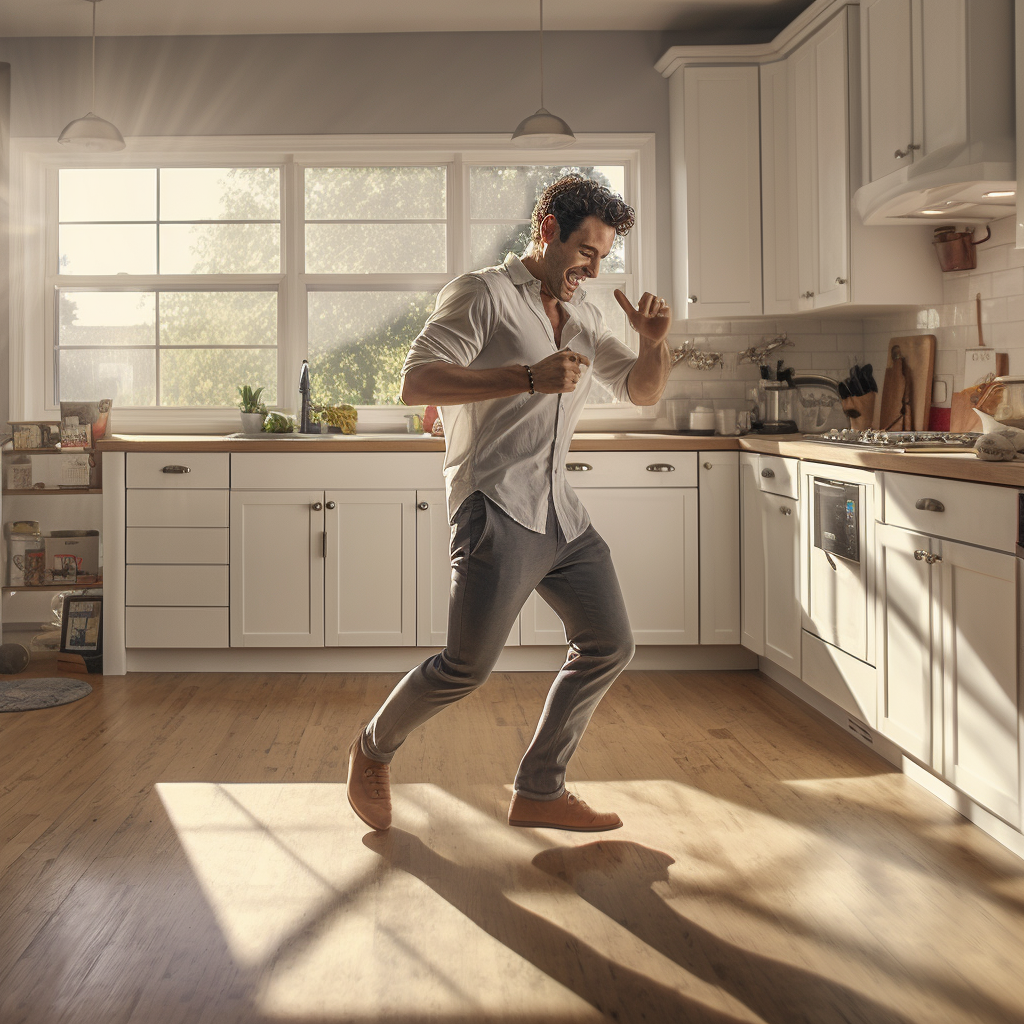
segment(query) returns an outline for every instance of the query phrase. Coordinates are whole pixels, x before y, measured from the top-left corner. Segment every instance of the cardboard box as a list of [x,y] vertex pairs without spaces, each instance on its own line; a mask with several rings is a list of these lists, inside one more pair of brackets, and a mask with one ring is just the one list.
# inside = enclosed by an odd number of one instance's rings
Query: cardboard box
[[51,571],[56,567],[55,559],[62,555],[74,555],[77,561],[77,574],[82,575],[99,575],[99,535],[95,534],[86,536],[60,537],[48,536],[44,538],[45,560],[46,569]]

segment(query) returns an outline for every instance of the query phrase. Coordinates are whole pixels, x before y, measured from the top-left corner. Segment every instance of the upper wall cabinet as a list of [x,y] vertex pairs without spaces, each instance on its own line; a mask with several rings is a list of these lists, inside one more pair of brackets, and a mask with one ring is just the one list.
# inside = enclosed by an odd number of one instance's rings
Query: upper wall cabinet
[[719,47],[673,47],[656,66],[670,81],[670,96],[675,305],[692,317],[775,315],[843,306],[924,305],[941,302],[941,276],[931,245],[931,228],[866,227],[851,213],[853,192],[861,183],[860,35],[857,6],[840,0],[818,0],[770,45]]
[[[937,220],[976,224],[1012,214],[1015,190],[1013,0],[862,0],[860,29],[863,115],[863,186],[856,195],[856,210],[868,224],[915,224]],[[1010,196],[992,197],[986,193],[1006,191]]]
[[673,80],[670,96],[673,124],[680,126],[681,149],[673,163],[673,173],[681,177],[673,186],[673,203],[676,214],[676,305],[685,295],[690,317],[758,315],[762,312],[759,111],[757,67],[687,67]]

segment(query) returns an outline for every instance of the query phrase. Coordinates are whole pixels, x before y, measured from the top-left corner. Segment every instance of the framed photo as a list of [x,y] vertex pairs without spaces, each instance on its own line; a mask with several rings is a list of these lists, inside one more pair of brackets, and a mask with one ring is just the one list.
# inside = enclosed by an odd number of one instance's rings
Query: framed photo
[[102,649],[102,596],[69,595],[64,598],[62,613],[61,652],[83,654],[99,654]]

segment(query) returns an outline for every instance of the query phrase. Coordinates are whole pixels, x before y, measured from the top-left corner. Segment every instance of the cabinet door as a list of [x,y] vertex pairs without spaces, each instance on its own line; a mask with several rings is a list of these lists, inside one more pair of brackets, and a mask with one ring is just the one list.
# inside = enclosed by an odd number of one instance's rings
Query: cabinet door
[[966,0],[914,0],[914,129],[912,141],[921,147],[899,163],[917,160],[945,149],[955,150],[968,143],[968,102],[967,63],[968,41]]
[[706,451],[700,453],[699,486],[700,606],[700,643],[705,644],[736,644],[740,642],[740,539],[739,452]]
[[781,61],[760,67],[762,211],[763,237],[763,301],[765,314],[787,314],[796,311],[796,298],[791,193],[791,154],[788,63]]
[[806,44],[814,48],[816,114],[815,137],[817,185],[816,189],[817,259],[814,307],[819,308],[849,301],[849,229],[850,207],[849,166],[849,123],[847,39],[847,18],[841,13]]
[[765,561],[765,656],[800,677],[802,612],[800,594],[799,555],[799,502],[794,499],[764,492],[762,496],[761,515],[763,546]]
[[415,646],[416,560],[415,492],[402,490],[337,490],[325,492],[325,646]]
[[876,530],[876,645],[878,684],[878,729],[919,760],[938,767],[936,730],[940,706],[938,637],[940,628],[939,579],[921,553],[936,554],[938,543],[925,535],[880,523]]
[[230,496],[230,621],[232,646],[302,647],[324,645],[324,520],[323,491],[233,491]]
[[765,653],[764,638],[765,616],[765,555],[761,521],[762,494],[759,483],[760,462],[757,454],[744,452],[740,454],[741,549],[741,644],[762,657]]
[[945,707],[944,773],[952,784],[1015,826],[1020,823],[1021,726],[1018,681],[1018,560],[1015,556],[951,542],[943,542],[941,563],[942,593],[943,671]]
[[[585,488],[578,491],[596,530],[609,545],[636,644],[695,644],[699,642],[698,527],[697,488]],[[523,610],[522,643],[565,643],[565,634],[557,617],[535,592]]]
[[758,315],[762,312],[760,170],[760,144],[758,74],[757,67],[728,67],[720,68],[684,68],[683,134],[686,181],[688,296],[689,317]]
[[794,52],[787,61],[792,116],[791,133],[791,152],[792,156],[791,193],[792,218],[796,256],[795,263],[796,309],[813,309],[818,277],[818,209],[817,86],[816,52],[810,42]]
[[865,125],[866,167],[870,182],[910,164],[911,158],[908,143],[913,142],[913,58],[911,0],[861,0],[861,29],[863,89]]

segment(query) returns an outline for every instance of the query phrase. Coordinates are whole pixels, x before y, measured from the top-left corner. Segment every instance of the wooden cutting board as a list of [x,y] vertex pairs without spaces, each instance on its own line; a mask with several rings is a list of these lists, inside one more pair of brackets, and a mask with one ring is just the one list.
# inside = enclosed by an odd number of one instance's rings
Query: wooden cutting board
[[[950,432],[978,432],[982,430],[981,423],[975,412],[975,404],[984,392],[984,386],[978,386],[967,388],[954,394],[951,401]],[[1009,373],[1008,353],[996,353],[996,376],[1005,376]],[[991,413],[994,409],[986,407],[984,411]]]
[[[911,403],[911,424],[908,429],[927,431],[930,413],[936,339],[932,334],[891,338],[888,348],[886,368],[892,370],[895,350],[903,360],[903,375],[909,379]],[[878,427],[884,410],[899,409],[901,395],[886,395],[886,388],[883,382],[881,400],[876,404],[874,427]]]

